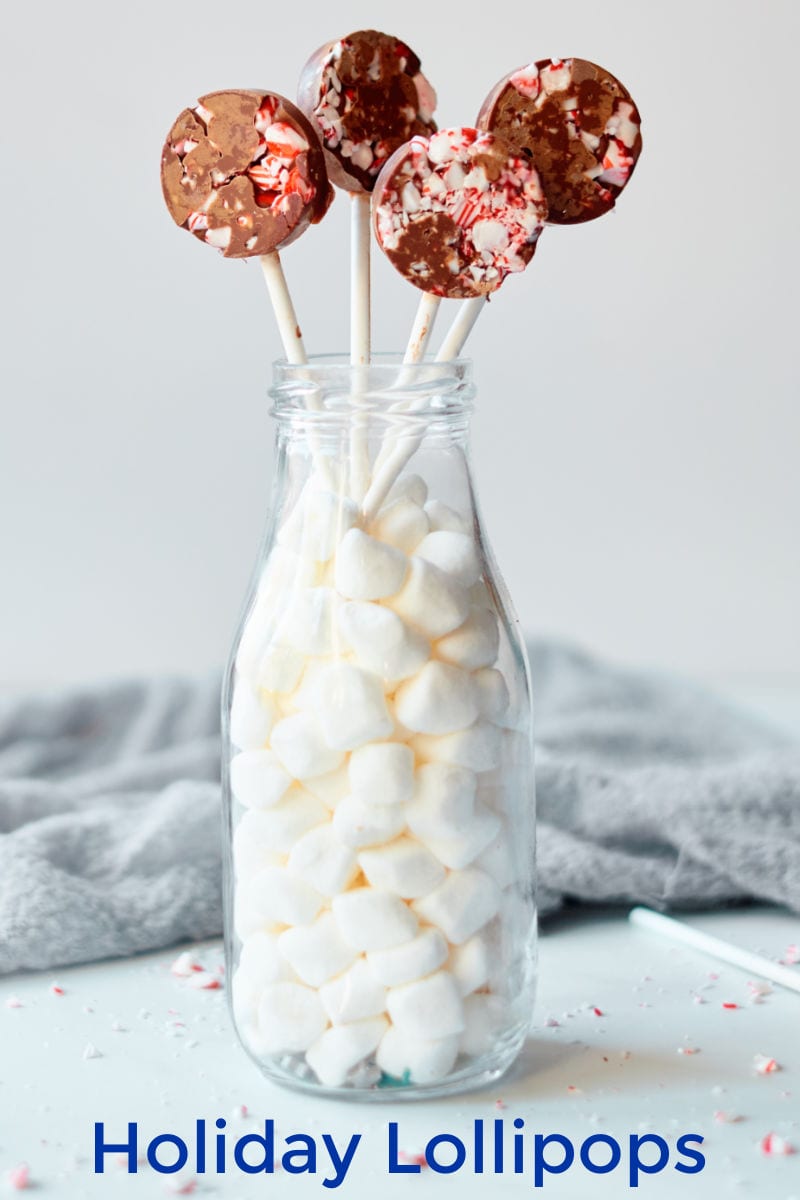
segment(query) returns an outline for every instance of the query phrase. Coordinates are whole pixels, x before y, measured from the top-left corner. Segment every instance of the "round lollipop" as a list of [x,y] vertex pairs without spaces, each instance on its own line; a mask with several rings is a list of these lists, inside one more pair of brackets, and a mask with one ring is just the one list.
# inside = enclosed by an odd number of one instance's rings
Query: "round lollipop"
[[398,149],[381,172],[374,193],[374,227],[379,244],[398,271],[415,286],[438,297],[464,298],[483,297],[496,290],[509,273],[522,271],[532,257],[548,212],[538,174],[527,157],[516,153],[503,137],[469,128],[441,130],[429,138],[417,136]]
[[231,258],[270,254],[294,241],[309,225],[322,219],[333,197],[316,132],[305,115],[293,103],[274,93],[251,90],[229,90],[202,96],[195,107],[183,110],[168,134],[162,156],[161,177],[165,202],[176,223]]
[[320,129],[332,182],[350,192],[371,192],[383,164],[397,148],[415,134],[429,134],[437,129],[432,117],[436,102],[435,93],[421,72],[419,58],[399,39],[374,30],[363,30],[326,44],[311,56],[302,71],[297,102]]
[[479,128],[505,136],[518,153],[527,153],[540,174],[549,209],[548,223],[571,224],[591,220],[610,210],[631,176],[642,147],[639,113],[628,91],[613,75],[598,65],[582,59],[543,59],[511,73],[496,85],[485,100],[476,122]]

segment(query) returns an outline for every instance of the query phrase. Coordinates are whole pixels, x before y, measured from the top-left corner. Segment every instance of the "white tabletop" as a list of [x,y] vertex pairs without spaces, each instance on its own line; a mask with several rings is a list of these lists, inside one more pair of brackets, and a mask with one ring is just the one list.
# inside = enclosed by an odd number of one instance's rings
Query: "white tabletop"
[[[110,1154],[103,1177],[93,1174],[93,1122],[103,1120],[109,1142],[125,1141],[128,1121],[138,1122],[139,1152],[159,1133],[176,1133],[194,1146],[195,1120],[205,1118],[212,1143],[215,1118],[225,1118],[229,1143],[274,1118],[279,1155],[285,1134],[332,1135],[343,1145],[354,1132],[363,1135],[339,1195],[364,1198],[380,1186],[388,1197],[415,1194],[484,1195],[487,1182],[501,1195],[536,1195],[531,1176],[509,1173],[514,1118],[524,1118],[528,1171],[535,1133],[561,1133],[578,1146],[591,1135],[605,1132],[623,1143],[623,1163],[613,1174],[589,1176],[578,1161],[565,1175],[546,1177],[545,1193],[576,1198],[626,1194],[628,1136],[653,1131],[670,1143],[670,1163],[659,1175],[641,1178],[639,1195],[717,1197],[742,1196],[783,1200],[800,1197],[800,1155],[765,1157],[758,1144],[770,1132],[800,1146],[800,995],[776,988],[756,1003],[747,976],[631,927],[621,914],[610,913],[557,921],[544,932],[535,1029],[517,1066],[492,1089],[447,1100],[401,1105],[358,1105],[318,1099],[280,1089],[263,1079],[234,1041],[221,990],[195,990],[170,972],[175,950],[129,960],[6,979],[0,989],[0,1175],[25,1160],[39,1192],[60,1197],[160,1197],[196,1180],[195,1193],[230,1197],[318,1195],[329,1163],[322,1151],[317,1175],[246,1176],[234,1169],[223,1175],[158,1175],[145,1164],[133,1176]],[[398,1121],[400,1149],[417,1154],[434,1135],[451,1132],[471,1143],[475,1118],[505,1121],[507,1173],[475,1175],[470,1163],[453,1175],[388,1175],[386,1122]],[[696,917],[696,924],[777,958],[800,939],[800,920],[778,911],[751,909]],[[679,1175],[673,1168],[676,1138],[684,1133],[701,1133],[707,1165],[699,1175]],[[221,944],[215,941],[196,948],[197,958],[213,973],[222,965]],[[762,1076],[753,1069],[756,1054],[774,1058],[782,1069]],[[717,1112],[737,1120],[720,1123]]]

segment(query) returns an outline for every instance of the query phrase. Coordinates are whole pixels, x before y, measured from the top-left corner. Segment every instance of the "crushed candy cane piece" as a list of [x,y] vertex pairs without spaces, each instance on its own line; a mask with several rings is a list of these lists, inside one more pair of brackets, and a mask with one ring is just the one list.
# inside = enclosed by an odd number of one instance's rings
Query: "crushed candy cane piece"
[[600,1017],[605,1015],[603,1011],[598,1007],[592,1005],[592,1011],[595,1016]]
[[553,1017],[551,1015],[545,1019],[544,1026],[549,1028],[560,1027],[560,1022]]
[[779,1135],[771,1132],[765,1135],[760,1141],[759,1146],[763,1154],[769,1156],[788,1156],[795,1153],[795,1148],[790,1142]]
[[10,1009],[15,1009],[24,1007],[23,1003],[18,997],[14,996],[9,996],[6,1001],[6,1007]]
[[507,1106],[506,1106],[505,1102],[501,1099],[497,1099],[495,1102],[495,1108],[499,1110],[505,1110]]
[[401,1150],[399,1153],[399,1158],[402,1162],[415,1165],[424,1168],[428,1166],[427,1160],[424,1152],[410,1152]]
[[200,972],[204,970],[201,964],[195,960],[193,956],[189,951],[185,951],[178,956],[171,965],[170,969],[173,974],[180,977],[190,977],[193,972]]
[[726,1010],[735,1010],[740,1007],[737,1003],[728,1001],[730,1002],[722,1002],[722,1008]]
[[30,1183],[30,1170],[28,1164],[22,1163],[8,1171],[6,1177],[9,1186],[14,1190],[24,1190],[28,1188]]
[[699,1048],[695,1047],[687,1046],[682,1046],[677,1048],[677,1053],[681,1055],[693,1055],[699,1053]]
[[782,965],[796,965],[800,964],[800,945],[798,945],[793,943],[788,946],[781,961]]
[[248,1108],[246,1104],[241,1104],[234,1107],[231,1114],[233,1119],[245,1119],[248,1115]]
[[764,1075],[774,1073],[782,1069],[774,1058],[768,1057],[762,1054],[755,1054],[753,1061],[753,1066],[757,1074]]
[[722,1110],[718,1110],[714,1112],[713,1117],[714,1121],[719,1124],[732,1124],[741,1122],[743,1119],[741,1115],[736,1114]]
[[222,985],[218,976],[212,974],[206,971],[201,971],[200,973],[192,974],[188,981],[188,986],[198,990],[210,990],[219,989]]
[[102,1051],[101,1053],[94,1044],[90,1042],[86,1045],[82,1056],[84,1060],[89,1060],[103,1057]]
[[51,994],[61,997],[65,996],[65,991],[59,984],[53,983],[50,988]]
[[197,1187],[197,1181],[193,1177],[189,1178],[183,1178],[179,1176],[166,1184],[166,1190],[172,1194],[186,1195],[194,1193]]

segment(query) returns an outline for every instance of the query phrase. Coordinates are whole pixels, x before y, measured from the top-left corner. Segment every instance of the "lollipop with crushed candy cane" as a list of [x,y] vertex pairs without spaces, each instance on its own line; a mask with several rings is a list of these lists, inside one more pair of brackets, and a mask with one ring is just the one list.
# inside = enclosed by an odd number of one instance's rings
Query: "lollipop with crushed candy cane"
[[485,99],[477,120],[478,127],[505,136],[517,152],[527,154],[539,172],[549,208],[548,223],[571,224],[591,220],[608,212],[629,180],[642,149],[641,120],[636,106],[626,88],[604,68],[580,58],[540,60],[517,70],[500,80]]
[[306,355],[277,252],[300,236],[310,224],[321,221],[333,197],[317,133],[308,118],[291,102],[273,92],[238,89],[210,93],[179,115],[167,137],[161,163],[162,188],[167,207],[175,223],[232,259],[260,256],[287,354],[292,361],[303,361]]

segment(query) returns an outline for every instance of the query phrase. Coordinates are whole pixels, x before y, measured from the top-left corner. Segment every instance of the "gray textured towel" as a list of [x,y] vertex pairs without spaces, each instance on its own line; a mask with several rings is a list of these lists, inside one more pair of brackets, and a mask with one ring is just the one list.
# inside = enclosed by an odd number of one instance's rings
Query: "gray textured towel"
[[[221,926],[218,761],[218,680],[120,684],[0,703],[0,973],[125,954],[219,932]],[[800,745],[683,682],[609,667],[572,648],[537,642],[530,647],[537,709],[537,788],[540,814],[539,865],[542,911],[551,912],[566,900],[643,902],[660,907],[709,904],[756,898],[785,903],[800,912]]]

